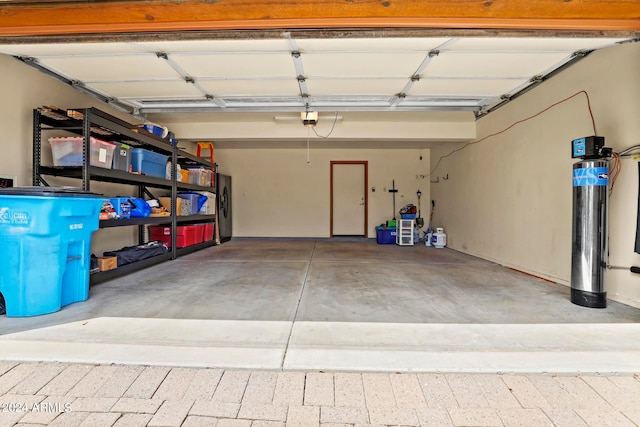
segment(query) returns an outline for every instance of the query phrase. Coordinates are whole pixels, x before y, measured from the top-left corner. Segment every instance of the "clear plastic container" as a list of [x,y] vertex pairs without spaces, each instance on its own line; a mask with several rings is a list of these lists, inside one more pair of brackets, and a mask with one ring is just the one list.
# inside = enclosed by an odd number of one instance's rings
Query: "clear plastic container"
[[206,181],[206,170],[203,168],[189,168],[188,177],[189,183],[204,186]]
[[188,177],[188,182],[194,184],[207,187],[212,187],[212,178],[213,174],[210,169],[200,168],[189,168],[188,171],[189,176]]
[[[52,148],[53,162],[54,166],[83,166],[83,138],[79,136],[77,137],[56,137],[48,138]],[[113,156],[116,144],[104,141],[91,137],[90,140],[90,165],[110,169],[112,166]]]

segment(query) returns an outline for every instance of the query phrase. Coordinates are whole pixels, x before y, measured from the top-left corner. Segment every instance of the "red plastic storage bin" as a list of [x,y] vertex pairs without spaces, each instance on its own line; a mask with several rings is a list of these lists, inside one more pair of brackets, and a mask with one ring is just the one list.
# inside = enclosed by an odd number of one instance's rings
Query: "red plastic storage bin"
[[195,233],[195,244],[202,243],[204,238],[204,224],[198,224],[191,226],[196,228]]
[[204,231],[203,241],[206,242],[213,240],[214,236],[214,228],[213,223],[208,223],[203,225]]
[[[196,225],[190,225],[188,226],[177,226],[176,243],[176,248],[182,248],[202,242],[203,227]],[[166,226],[150,226],[149,228],[150,240],[155,241],[160,241],[170,246],[171,244],[171,227]]]

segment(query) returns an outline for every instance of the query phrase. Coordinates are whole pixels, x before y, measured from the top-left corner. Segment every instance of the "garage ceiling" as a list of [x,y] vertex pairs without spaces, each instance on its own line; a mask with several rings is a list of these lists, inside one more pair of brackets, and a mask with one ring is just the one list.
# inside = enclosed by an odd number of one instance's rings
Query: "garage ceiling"
[[280,38],[228,40],[212,39],[189,40],[14,44],[0,44],[0,52],[12,56],[55,76],[80,90],[141,116],[151,113],[228,112],[274,112],[314,110],[319,111],[471,111],[482,114],[513,97],[595,50],[630,40],[622,38],[556,37],[545,38],[497,37],[296,38],[285,32]]

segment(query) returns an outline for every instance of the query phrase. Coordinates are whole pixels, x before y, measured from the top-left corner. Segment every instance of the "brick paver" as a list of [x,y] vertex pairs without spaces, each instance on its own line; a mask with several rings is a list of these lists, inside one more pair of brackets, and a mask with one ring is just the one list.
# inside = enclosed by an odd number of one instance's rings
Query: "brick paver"
[[219,423],[217,418],[197,416],[191,416],[191,415],[186,418],[181,427],[215,427]]
[[145,414],[135,414],[123,414],[116,422],[112,427],[145,427],[151,419],[153,415]]
[[395,407],[396,403],[394,394],[389,375],[383,374],[362,374],[365,396],[366,405],[370,408],[387,407]]
[[84,397],[79,397],[74,400],[72,406],[72,411],[91,412],[110,412],[111,408],[115,405],[118,400],[117,398],[106,398]]
[[495,409],[477,408],[461,408],[459,409],[453,409],[450,413],[454,426],[477,427],[502,427],[503,424]]
[[617,426],[626,427],[634,427],[635,425],[631,420],[618,411],[606,408],[586,408],[582,407],[575,410],[575,412],[589,425],[598,426],[619,427]]
[[306,376],[304,400],[304,405],[313,406],[334,406],[334,381],[333,374],[327,373],[308,373]]
[[75,398],[64,397],[60,396],[48,396],[37,404],[29,408],[20,421],[24,423],[42,424],[46,425],[50,423],[60,415],[66,411],[70,412],[73,411],[73,402]]
[[522,407],[502,378],[494,375],[481,375],[474,378],[476,379],[483,395],[490,407],[504,409],[521,409]]
[[528,409],[518,408],[505,408],[503,409],[498,409],[497,412],[504,425],[516,427],[534,426],[541,427],[554,427],[553,423],[540,408],[533,409],[529,408]]
[[147,414],[155,414],[164,401],[157,399],[149,399],[127,398],[120,398],[111,409],[112,411],[124,413]]
[[29,377],[35,370],[37,365],[33,364],[21,364],[14,367],[1,376],[0,377],[0,395],[9,392],[13,388]]
[[369,415],[366,408],[352,407],[321,407],[321,423],[328,423],[345,424],[368,423],[369,421]]
[[607,401],[585,382],[579,377],[558,376],[556,379],[560,386],[570,394],[575,400],[578,407],[587,408],[595,408],[610,409],[611,405]]
[[118,413],[90,413],[84,420],[79,427],[109,427],[113,426],[116,421],[122,416]]
[[113,377],[114,373],[118,370],[118,366],[95,366],[92,370],[77,383],[67,394],[67,396],[76,397],[93,397],[97,392],[101,388]]
[[428,405],[431,408],[438,408],[451,409],[460,407],[445,376],[441,374],[419,374],[418,379],[420,383]]
[[369,408],[370,422],[374,424],[388,425],[417,426],[421,426],[415,410],[411,409],[384,407]]
[[243,404],[267,405],[272,403],[277,381],[277,372],[252,372],[249,379],[243,398]]
[[550,404],[553,408],[574,408],[578,407],[576,400],[572,397],[570,393],[562,387],[562,384],[557,381],[555,376],[547,376],[541,375],[539,376],[529,375],[528,379],[533,383],[536,388]]
[[112,375],[95,394],[95,397],[114,397],[118,398],[122,397],[144,369],[142,366],[123,366],[113,372]]
[[340,407],[357,407],[366,408],[366,401],[364,393],[364,387],[362,381],[362,375],[354,373],[337,373],[334,375],[335,391],[335,406]]
[[216,427],[251,427],[252,421],[248,420],[228,419],[220,419],[216,425]]
[[243,419],[259,420],[278,421],[286,422],[288,409],[286,406],[266,405],[246,404],[242,403],[238,414],[238,418]]
[[447,410],[439,408],[429,408],[425,409],[417,409],[416,413],[422,427],[446,427],[453,426],[453,423],[449,414]]
[[551,408],[551,405],[534,385],[526,376],[516,375],[506,375],[501,377],[501,378],[510,391],[518,401],[523,408]]
[[175,400],[182,399],[190,385],[191,382],[197,371],[196,369],[173,368],[168,374],[153,395],[154,398],[164,400]]
[[15,362],[4,361],[0,361],[0,375],[2,375],[7,372],[15,366],[19,364]]
[[122,397],[147,399],[151,398],[170,371],[168,368],[160,367],[147,367],[139,375],[123,395]]
[[543,411],[548,418],[557,426],[585,427],[587,425],[581,417],[574,411],[570,409],[562,408],[544,408]]
[[225,371],[221,379],[213,396],[213,400],[230,403],[239,403],[241,402],[251,373],[247,371]]
[[289,406],[285,425],[288,427],[317,427],[320,422],[320,407],[314,406]]
[[280,405],[292,405],[299,406],[303,405],[305,382],[305,374],[301,372],[279,372],[277,378],[276,386],[274,392],[273,403]]
[[90,365],[86,365],[72,364],[74,365],[69,365],[57,376],[46,385],[38,391],[38,394],[49,396],[64,396],[70,390],[94,368]]
[[28,395],[37,393],[39,390],[56,377],[64,370],[66,366],[62,364],[43,363],[35,365],[35,370],[30,373],[24,380],[11,389],[11,393],[22,394]]
[[224,427],[365,427],[402,425],[419,427],[438,426],[640,426],[640,381],[637,375],[584,375],[515,374],[361,373],[287,372],[155,367],[0,362],[0,383],[4,391],[0,396],[0,427],[62,426],[121,427],[171,426]]
[[87,418],[91,414],[84,412],[65,412],[67,413],[62,413],[57,417],[48,425],[51,427],[76,427],[82,424]]
[[188,400],[207,399],[211,399],[216,389],[224,371],[220,369],[198,369],[184,395],[183,399]]
[[464,374],[448,374],[446,377],[460,408],[486,408],[491,407],[489,403],[482,393],[482,389],[480,385],[477,381],[470,380],[470,375]]
[[197,400],[191,408],[189,414],[196,416],[203,416],[219,418],[236,418],[241,404],[235,403],[230,403],[208,400]]
[[390,379],[396,402],[398,407],[405,408],[426,408],[427,404],[421,389],[420,383],[415,375],[391,375]]
[[166,401],[163,404],[149,422],[148,426],[153,427],[181,426],[193,404],[193,402],[178,400]]

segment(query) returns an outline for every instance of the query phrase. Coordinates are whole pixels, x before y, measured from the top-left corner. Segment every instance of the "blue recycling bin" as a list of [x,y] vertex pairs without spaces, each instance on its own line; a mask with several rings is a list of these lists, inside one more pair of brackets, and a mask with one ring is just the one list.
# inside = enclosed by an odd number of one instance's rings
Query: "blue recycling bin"
[[89,291],[90,253],[92,233],[99,227],[99,215],[104,198],[99,195],[70,187],[18,187],[0,190],[0,292],[4,298],[8,317],[35,316],[59,311],[62,307],[72,303],[87,300]]

